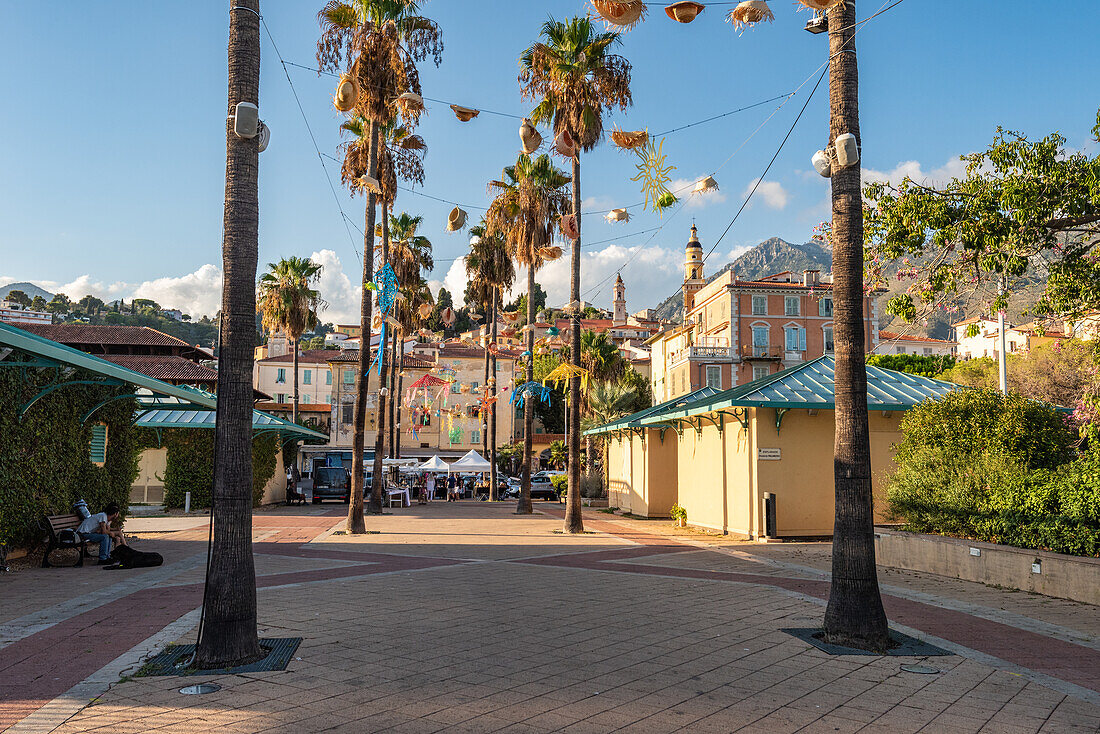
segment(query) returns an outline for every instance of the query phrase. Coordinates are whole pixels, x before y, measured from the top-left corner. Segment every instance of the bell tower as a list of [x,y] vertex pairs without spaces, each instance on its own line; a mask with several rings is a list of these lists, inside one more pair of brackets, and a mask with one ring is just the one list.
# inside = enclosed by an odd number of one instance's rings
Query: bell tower
[[626,324],[627,320],[627,312],[625,294],[625,285],[621,277],[618,273],[613,288],[613,324],[617,326]]
[[690,239],[685,248],[685,274],[683,286],[684,314],[685,319],[693,307],[696,293],[707,283],[703,273],[703,251],[697,235],[697,229],[694,222],[691,227]]

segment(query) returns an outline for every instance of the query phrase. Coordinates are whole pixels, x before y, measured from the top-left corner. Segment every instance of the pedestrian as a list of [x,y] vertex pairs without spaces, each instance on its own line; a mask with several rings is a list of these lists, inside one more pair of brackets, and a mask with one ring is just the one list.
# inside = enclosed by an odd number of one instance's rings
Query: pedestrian
[[457,500],[458,493],[457,489],[458,483],[458,479],[454,474],[450,474],[448,478],[448,502],[452,502]]
[[433,498],[435,487],[435,474],[428,472],[425,482],[425,493],[424,491],[425,502],[430,502]]

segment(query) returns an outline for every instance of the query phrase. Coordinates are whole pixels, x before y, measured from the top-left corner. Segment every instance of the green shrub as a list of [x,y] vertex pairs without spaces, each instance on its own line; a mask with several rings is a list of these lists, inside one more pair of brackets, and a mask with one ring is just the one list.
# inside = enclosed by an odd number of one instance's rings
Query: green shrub
[[603,486],[602,476],[597,474],[591,476],[582,474],[581,481],[581,496],[585,498],[594,499],[605,498],[605,494]]
[[[163,432],[167,453],[164,481],[164,505],[169,508],[183,508],[186,493],[191,492],[191,508],[210,508],[213,477],[213,457],[214,429],[191,429],[170,429]],[[274,474],[279,440],[274,434],[264,434],[253,438],[253,506],[258,506],[262,500],[264,487]]]
[[867,356],[866,365],[929,377],[936,377],[955,366],[956,358],[952,356],[942,355],[913,355],[907,354],[895,355],[873,354]]
[[686,509],[678,504],[674,504],[670,509],[670,518],[674,520],[680,520],[681,518],[686,521],[687,517],[687,513]]
[[901,421],[905,437],[897,449],[897,470],[889,479],[886,495],[890,517],[903,521],[906,529],[1076,555],[1100,556],[1100,448],[1094,448],[1072,461],[1072,435],[1063,415],[1044,405],[1013,396],[1005,397],[989,391],[958,391],[935,403],[925,403],[912,411]]
[[568,488],[568,475],[552,475],[550,478],[553,489],[560,494],[562,494],[566,492]]

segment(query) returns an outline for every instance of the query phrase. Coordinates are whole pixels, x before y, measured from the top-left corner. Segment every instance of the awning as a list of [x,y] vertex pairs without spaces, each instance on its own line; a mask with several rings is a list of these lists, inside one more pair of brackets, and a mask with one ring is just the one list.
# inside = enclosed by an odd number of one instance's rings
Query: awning
[[491,464],[486,460],[475,450],[471,450],[459,460],[451,464],[449,468],[452,471],[484,472],[491,470]]
[[594,435],[639,429],[643,419],[664,414],[691,403],[717,395],[722,392],[721,389],[707,386],[677,397],[670,400],[623,417],[604,425],[585,431],[582,435]]
[[[180,408],[171,409],[153,408],[139,411],[135,426],[154,429],[181,428],[203,428],[214,429],[216,422],[216,412],[212,410],[191,410]],[[286,438],[290,437],[328,439],[328,435],[305,427],[261,411],[253,410],[253,429],[254,433],[275,432]]]
[[420,471],[447,471],[449,466],[447,463],[437,456],[433,456],[433,457],[416,468]]

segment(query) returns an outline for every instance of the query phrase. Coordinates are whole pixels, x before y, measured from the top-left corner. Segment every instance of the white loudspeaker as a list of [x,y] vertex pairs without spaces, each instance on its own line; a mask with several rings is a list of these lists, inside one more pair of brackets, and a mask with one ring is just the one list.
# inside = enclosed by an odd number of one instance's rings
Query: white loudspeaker
[[823,150],[818,150],[812,157],[812,164],[815,170],[823,177],[827,178],[831,177],[831,163],[828,154]]
[[263,152],[266,150],[271,138],[270,128],[262,121],[259,121],[258,142],[258,151]]
[[245,102],[240,102],[235,106],[234,123],[234,133],[239,137],[247,139],[251,139],[258,134],[259,128],[258,107],[254,104]]
[[843,168],[847,168],[858,163],[860,158],[857,142],[855,136],[849,133],[845,133],[838,136],[835,141],[835,147],[838,164]]

